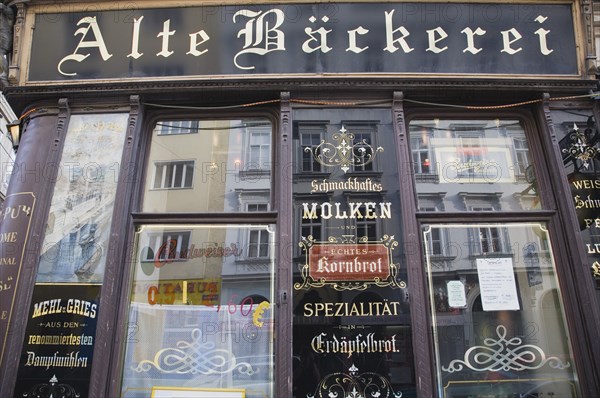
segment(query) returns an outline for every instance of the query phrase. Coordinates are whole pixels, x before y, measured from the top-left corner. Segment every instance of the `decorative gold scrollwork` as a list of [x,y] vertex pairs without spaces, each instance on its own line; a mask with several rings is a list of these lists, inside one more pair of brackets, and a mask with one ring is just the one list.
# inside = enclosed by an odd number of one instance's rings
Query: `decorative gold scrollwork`
[[354,143],[355,135],[347,130],[342,124],[342,128],[332,136],[335,143],[326,142],[322,139],[320,144],[314,148],[305,146],[304,151],[311,154],[316,162],[326,167],[334,167],[339,166],[345,173],[352,167],[361,167],[373,162],[377,153],[385,150],[381,147],[374,148],[364,139],[358,142]]

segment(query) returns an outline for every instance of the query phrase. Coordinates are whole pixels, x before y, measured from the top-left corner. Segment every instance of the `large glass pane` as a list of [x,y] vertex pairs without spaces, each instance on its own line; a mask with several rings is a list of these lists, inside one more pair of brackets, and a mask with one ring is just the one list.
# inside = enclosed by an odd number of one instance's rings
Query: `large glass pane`
[[[524,397],[577,397],[578,389],[570,340],[565,322],[549,237],[545,224],[529,223],[487,224],[475,223],[462,225],[425,225],[424,238],[427,245],[426,255],[429,293],[432,307],[438,388],[441,397],[488,397],[501,398]],[[495,239],[501,250],[487,250]]]
[[297,398],[321,397],[415,397],[416,389],[408,293],[409,287],[403,253],[402,221],[398,185],[399,177],[391,109],[299,109],[294,111],[294,177],[293,182],[294,216],[294,239],[298,246],[294,249],[293,342],[293,396]]
[[122,397],[148,397],[155,393],[178,395],[183,390],[196,391],[197,396],[213,397],[226,391],[244,392],[247,398],[272,397],[274,364],[273,349],[273,333],[274,225],[255,224],[251,225],[156,225],[139,227],[136,236],[136,256],[133,276],[122,385]]
[[518,120],[506,119],[484,119],[480,120],[440,119],[413,119],[409,125],[410,142],[417,190],[419,210],[424,211],[513,211],[539,209],[540,205],[536,184],[534,166],[522,123]]
[[259,201],[266,204],[270,204],[271,178],[271,153],[272,123],[264,118],[237,118],[239,119],[181,120],[158,120],[152,134],[152,139],[146,171],[145,188],[142,208],[143,212],[245,212],[247,203]]
[[37,282],[102,282],[111,227],[113,207],[118,180],[121,158],[128,118],[128,114],[92,114],[88,115],[72,115],[70,119],[46,228],[37,277]]
[[42,396],[60,393],[66,396],[87,396],[92,366],[100,297],[109,245],[111,225],[125,135],[127,127],[128,114],[88,114],[70,116],[61,158],[56,170],[49,166],[46,170],[57,172],[39,263],[36,283],[33,289],[32,301],[26,318],[27,322],[19,364],[15,396]]

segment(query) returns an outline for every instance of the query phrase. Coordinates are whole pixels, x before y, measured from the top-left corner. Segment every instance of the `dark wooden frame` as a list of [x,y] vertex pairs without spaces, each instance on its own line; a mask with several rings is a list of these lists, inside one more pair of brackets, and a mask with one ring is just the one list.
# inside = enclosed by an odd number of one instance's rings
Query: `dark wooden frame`
[[[263,222],[277,223],[279,259],[292,258],[292,222],[291,167],[284,167],[292,164],[292,104],[290,92],[279,92],[279,110],[273,106],[264,108],[271,116],[275,127],[274,141],[277,166],[273,171],[272,211],[258,214],[174,214],[151,215],[139,212],[142,192],[142,181],[148,146],[148,132],[154,116],[162,112],[149,110],[140,96],[132,95],[128,103],[121,98],[118,105],[107,106],[102,100],[80,99],[86,106],[71,107],[67,99],[47,102],[31,115],[32,123],[39,117],[53,118],[53,144],[44,164],[57,163],[60,157],[70,113],[97,113],[129,110],[130,114],[122,160],[121,173],[113,216],[111,250],[107,259],[105,280],[103,285],[94,359],[89,393],[90,397],[118,396],[127,317],[128,292],[130,281],[131,249],[126,243],[132,239],[136,223],[184,223]],[[600,316],[591,279],[578,265],[586,262],[567,183],[561,164],[557,138],[553,130],[550,108],[546,96],[544,104],[530,106],[524,111],[494,111],[494,115],[519,115],[524,120],[533,155],[539,165],[537,176],[541,185],[548,187],[540,192],[544,210],[532,212],[474,213],[469,215],[489,221],[543,221],[548,223],[555,247],[557,270],[583,396],[600,396],[600,357],[599,332]],[[417,213],[413,171],[401,169],[412,162],[406,126],[408,120],[416,115],[435,114],[457,115],[461,112],[434,109],[416,108],[405,100],[403,93],[389,90],[390,86],[362,82],[362,88],[369,87],[376,90],[368,93],[360,89],[352,91],[354,98],[386,98],[390,101],[398,150],[399,186],[410,188],[402,190],[403,235],[407,237],[405,244],[419,249],[406,251],[409,276],[413,285],[411,313],[419,397],[437,396],[433,368],[433,347],[426,281],[422,263],[420,229],[422,224],[430,222],[464,222],[464,213]],[[279,260],[276,272],[277,314],[279,333],[276,342],[277,366],[275,392],[277,397],[291,397],[292,368],[291,363],[291,264]],[[32,236],[26,247],[28,255],[17,297],[19,311],[28,311],[35,282],[36,266],[54,185],[51,179],[39,186],[40,197],[32,225]],[[11,396],[15,383],[26,318],[16,317],[11,327],[8,343],[7,360],[0,372],[0,396]],[[322,98],[317,92],[308,89],[293,92],[295,96]],[[451,101],[456,93],[448,92],[437,101]],[[332,96],[344,96],[344,87],[332,91]],[[263,92],[251,94],[263,99],[267,95]],[[599,104],[593,106],[598,121]],[[329,82],[331,89],[336,88],[336,82]],[[413,94],[420,91],[411,86]],[[198,100],[190,94],[189,101]],[[187,99],[185,93],[178,101]],[[77,98],[76,90],[70,94]],[[42,126],[49,128],[47,120]]]

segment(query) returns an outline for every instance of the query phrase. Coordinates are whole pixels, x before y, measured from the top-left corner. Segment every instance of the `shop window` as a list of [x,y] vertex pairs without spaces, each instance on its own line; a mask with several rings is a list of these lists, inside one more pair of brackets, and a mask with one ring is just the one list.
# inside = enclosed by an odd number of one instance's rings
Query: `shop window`
[[[129,327],[125,346],[121,389],[123,397],[152,396],[157,386],[175,390],[190,384],[208,391],[243,390],[248,398],[273,397],[276,362],[274,355],[274,311],[270,303],[274,303],[274,224],[168,225],[138,225],[136,236],[128,319]],[[239,237],[251,235],[254,230],[267,237],[268,247],[258,249],[265,267],[247,269],[239,266],[238,259],[245,256],[246,248],[239,243]],[[163,239],[178,240],[182,247],[187,245],[186,261],[174,261],[170,258],[159,258],[152,262],[146,261],[152,245]]]
[[[245,206],[240,206],[239,198],[260,191],[270,202],[272,164],[271,160],[272,144],[272,122],[264,118],[253,117],[249,118],[216,119],[212,118],[191,118],[186,121],[175,121],[178,129],[173,128],[174,121],[157,119],[150,143],[142,207],[142,212],[246,212]],[[186,130],[183,126],[188,126],[195,134],[183,134]],[[162,134],[163,128],[169,128]]]
[[37,282],[64,282],[101,283],[104,278],[104,270],[109,240],[114,200],[117,187],[119,167],[127,124],[128,114],[88,114],[70,116],[59,173],[56,181],[39,263],[37,278]]
[[156,124],[155,130],[156,134],[161,135],[170,135],[193,134],[198,133],[198,121],[192,120],[170,120],[168,121],[164,121]]
[[195,165],[194,161],[174,161],[170,162],[155,162],[155,175],[153,188],[158,189],[168,189],[191,188],[193,183],[194,169]]
[[600,218],[598,214],[598,205],[600,198],[600,133],[597,122],[592,109],[570,109],[561,107],[552,111],[553,124],[559,143],[560,150],[570,192],[570,196],[576,213],[580,231],[584,245],[583,249],[587,259],[587,264],[596,286],[596,303],[600,306]]
[[[42,235],[34,237],[36,249],[28,254],[29,276],[34,278],[30,287],[31,310],[21,307],[16,318],[26,323],[21,358],[15,358],[16,376],[14,396],[61,395],[87,395],[93,367],[99,304],[101,295],[106,293],[103,286],[107,263],[119,242],[112,235],[117,185],[122,180],[119,173],[129,118],[128,113],[73,113],[67,118],[68,122],[61,137],[61,145],[53,150],[61,153],[44,176],[52,181],[50,191],[40,205],[33,202],[27,205],[19,199],[19,212],[32,218],[47,211],[47,223]],[[19,275],[23,275],[19,267],[15,282],[9,277],[0,282],[1,300],[5,304],[6,293],[14,294]],[[10,252],[15,262],[15,249],[5,249],[13,244],[4,238],[3,259],[6,264]],[[52,359],[48,366],[32,366],[32,357]],[[23,238],[19,232],[19,242],[27,242],[30,229]],[[67,336],[78,337],[70,342],[64,340]],[[37,263],[34,258],[39,249],[41,253]],[[17,232],[7,234],[14,237],[17,242]],[[27,196],[40,200],[28,191]],[[36,336],[35,341],[27,336]],[[62,382],[54,382],[58,377]]]
[[[561,303],[555,265],[551,257],[539,253],[540,242],[549,242],[546,224],[535,223],[502,223],[493,228],[483,223],[448,225],[426,224],[423,235],[427,246],[432,245],[437,235],[432,231],[445,232],[449,240],[449,246],[455,248],[455,257],[447,260],[445,268],[438,267],[433,253],[426,252],[427,275],[434,331],[438,396],[443,397],[470,396],[578,396],[576,371]],[[474,262],[468,251],[461,250],[470,239],[471,231],[478,231],[484,236],[490,253],[504,245],[508,238],[523,245],[523,251],[479,257]]]
[[493,192],[497,194],[499,203],[497,210],[502,211],[536,209],[541,207],[537,190],[531,153],[523,123],[513,119],[480,119],[470,120],[436,119],[414,119],[409,122],[409,134],[417,191],[420,201],[423,194],[437,193],[444,196],[444,211],[465,211],[469,209],[464,204],[464,196],[469,195],[479,195],[483,192]]

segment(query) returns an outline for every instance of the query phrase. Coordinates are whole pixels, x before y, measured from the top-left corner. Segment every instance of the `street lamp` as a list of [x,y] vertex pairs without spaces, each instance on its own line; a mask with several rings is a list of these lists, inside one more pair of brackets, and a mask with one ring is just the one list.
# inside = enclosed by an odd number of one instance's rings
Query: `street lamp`
[[7,128],[10,134],[10,137],[13,144],[13,148],[16,151],[19,145],[20,138],[21,132],[21,125],[20,120],[16,120],[10,123],[7,123]]

